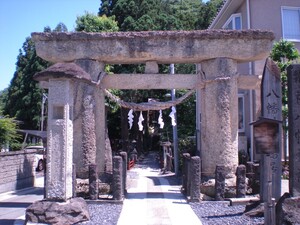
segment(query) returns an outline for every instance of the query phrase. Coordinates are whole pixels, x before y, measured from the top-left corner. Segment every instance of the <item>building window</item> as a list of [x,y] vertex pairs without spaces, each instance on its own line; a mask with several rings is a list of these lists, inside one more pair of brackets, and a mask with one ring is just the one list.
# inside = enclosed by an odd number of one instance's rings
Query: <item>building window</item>
[[244,104],[244,95],[242,94],[238,94],[238,131],[241,132],[245,132],[245,121]]
[[222,28],[225,29],[241,30],[242,28],[241,14],[239,13],[240,14],[235,14],[231,15],[231,16],[226,22]]
[[282,24],[283,38],[292,41],[300,41],[300,8],[298,7],[282,7]]

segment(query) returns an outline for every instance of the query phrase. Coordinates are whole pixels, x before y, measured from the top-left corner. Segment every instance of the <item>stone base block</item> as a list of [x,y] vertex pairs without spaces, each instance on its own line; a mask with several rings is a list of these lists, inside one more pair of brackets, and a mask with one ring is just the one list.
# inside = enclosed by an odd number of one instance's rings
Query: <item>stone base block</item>
[[[201,183],[200,187],[201,193],[210,197],[213,198],[215,197],[215,179],[210,179],[206,181]],[[229,179],[225,179],[225,198],[232,198],[236,197],[236,183],[235,178],[231,178]]]
[[244,213],[244,215],[251,217],[263,217],[264,215],[264,203],[263,203],[259,201],[254,201],[256,202],[250,202],[250,203],[246,205]]
[[276,224],[299,224],[300,222],[300,197],[291,197],[289,193],[285,193],[279,200],[276,205]]
[[40,223],[49,224],[55,224],[59,225],[60,224],[69,225],[90,220],[90,218],[86,202],[83,198],[73,198],[65,202],[59,202],[47,200],[43,200],[35,202],[29,206],[26,210],[26,222]]

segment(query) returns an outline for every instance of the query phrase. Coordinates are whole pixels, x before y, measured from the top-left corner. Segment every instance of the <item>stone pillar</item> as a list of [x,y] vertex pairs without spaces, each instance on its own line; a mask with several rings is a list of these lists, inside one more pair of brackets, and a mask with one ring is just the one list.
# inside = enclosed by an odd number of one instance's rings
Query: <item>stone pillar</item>
[[[104,92],[100,87],[81,82],[77,84],[74,94],[75,98],[74,136],[74,161],[76,162],[77,176],[81,178],[88,178],[88,164],[97,164],[99,172],[105,172],[112,173],[112,155],[106,127],[105,105]],[[91,76],[92,81],[97,82],[102,75],[104,70],[104,64],[94,60],[82,59],[75,62],[78,65]]]
[[224,171],[225,173],[225,167],[223,166],[217,165],[215,171],[215,200],[218,201],[223,201],[225,197],[225,176]]
[[98,199],[99,191],[98,182],[98,178],[97,165],[96,164],[92,164],[90,165],[89,166],[89,196],[91,200],[96,200]]
[[[83,165],[81,168],[84,172],[88,172],[89,170],[89,165],[94,164],[96,163],[95,158],[96,160],[96,148],[95,117],[95,100],[93,94],[93,87],[87,84],[82,84],[83,87],[84,85],[82,104],[82,110],[81,114],[82,118],[82,137],[81,141],[82,145],[82,153],[83,153],[80,158],[83,160]],[[79,140],[75,140],[76,143]]]
[[172,155],[172,151],[170,147],[168,147],[167,150],[168,151],[166,155],[166,168],[165,172],[171,172],[173,167],[172,162],[173,162],[172,157],[173,159]]
[[287,68],[288,74],[288,102],[289,112],[288,116],[289,132],[289,190],[290,194],[294,197],[299,197],[300,195],[300,136],[300,65],[292,65]]
[[120,156],[114,156],[113,159],[113,198],[116,200],[122,200],[123,196],[124,196],[123,193],[122,175],[122,157]]
[[120,156],[122,157],[122,175],[123,183],[122,181],[123,187],[123,191],[124,195],[126,193],[127,179],[127,167],[128,163],[127,156],[127,152],[120,152]]
[[200,161],[200,157],[198,156],[193,156],[190,161],[191,165],[190,166],[190,171],[192,175],[191,178],[191,183],[190,200],[193,202],[199,202],[200,200],[200,184],[201,178]]
[[237,178],[236,185],[236,197],[239,198],[244,198],[246,195],[246,166],[244,165],[239,165],[237,168],[236,174]]
[[260,175],[259,164],[256,164],[252,162],[247,162],[246,169],[246,175],[248,179],[248,187],[252,190],[252,194],[258,194],[259,192],[259,179]]
[[74,163],[73,162],[72,168],[73,172],[72,170],[72,184],[73,188],[72,186],[73,190],[72,190],[73,192],[73,196],[72,196],[73,198],[77,197],[76,188],[77,183],[76,176],[76,167]]
[[214,177],[216,165],[222,163],[224,167],[225,178],[234,178],[235,183],[235,174],[238,163],[238,107],[237,66],[237,62],[234,60],[226,58],[217,58],[211,60],[203,61],[201,64],[201,69],[203,73],[202,79],[205,83],[205,87],[201,91],[201,145],[202,175],[208,177]]
[[73,115],[73,81],[69,79],[49,79],[49,89],[48,100],[49,104],[48,109],[48,144],[46,172],[46,199],[57,200],[66,200],[73,196],[72,189],[72,175],[73,153],[73,121],[72,123]]
[[[282,122],[282,98],[280,70],[277,66],[271,59],[267,59],[264,70],[261,87],[261,107],[262,117],[277,120]],[[277,201],[281,195],[281,183],[282,167],[281,163],[282,149],[282,138],[273,141],[278,141],[278,149],[277,153],[273,153],[269,155],[265,154],[261,154],[260,167],[261,172],[260,173],[261,178],[260,183],[260,199],[265,202],[267,201],[268,197],[268,186],[267,182],[268,178],[268,173],[266,175],[267,167],[271,168],[272,178],[272,195]],[[280,125],[279,133],[279,137],[282,137],[282,126]]]
[[183,158],[184,162],[183,167],[183,172],[182,176],[183,190],[184,190],[187,195],[188,193],[188,177],[189,171],[188,167],[189,169],[190,154],[188,153],[183,153]]

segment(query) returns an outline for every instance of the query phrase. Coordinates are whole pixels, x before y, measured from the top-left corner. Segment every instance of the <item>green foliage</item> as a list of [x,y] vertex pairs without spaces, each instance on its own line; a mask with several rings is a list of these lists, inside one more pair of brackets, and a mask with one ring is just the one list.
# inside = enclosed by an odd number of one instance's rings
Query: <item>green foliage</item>
[[282,72],[286,71],[287,66],[291,64],[292,61],[298,58],[299,58],[299,54],[297,48],[296,49],[294,43],[282,39],[277,42],[274,43],[271,53],[271,57],[277,64],[281,71]]
[[102,32],[100,31],[113,32],[118,31],[118,25],[116,21],[115,20],[114,16],[110,17],[108,17],[104,15],[100,17],[90,13],[85,13],[85,15],[77,17],[75,30],[77,31],[94,32]]
[[10,117],[15,117],[17,120],[22,121],[21,128],[32,129],[36,129],[39,127],[42,93],[42,91],[39,87],[37,82],[33,80],[33,75],[38,72],[43,70],[49,66],[49,63],[43,60],[36,55],[35,46],[31,38],[27,38],[23,45],[23,48],[19,52],[16,65],[17,65],[16,70],[10,84],[8,88],[7,100],[4,107],[4,114]]
[[[210,23],[223,3],[223,0],[212,0],[205,3],[199,0],[109,0],[103,0],[100,7],[98,15],[115,16],[121,31],[137,31],[160,30],[186,30],[207,29]],[[178,134],[180,138],[184,138],[195,135],[195,95],[183,104],[177,105]],[[145,102],[149,98],[153,98],[163,102],[168,100],[165,95],[171,92],[168,90],[121,90],[114,93],[125,101],[140,102]],[[144,73],[144,65],[115,65],[110,72],[117,73]],[[169,110],[164,110],[163,115],[165,122],[165,127],[161,132],[161,139],[167,140],[172,138],[172,126],[170,125]],[[116,113],[120,114],[119,108],[115,106],[108,114],[108,125],[111,129],[119,125],[110,120],[115,117],[119,122],[121,117],[114,114]],[[187,64],[175,65],[176,73],[195,73],[195,65]],[[159,73],[169,74],[169,65],[159,65]],[[109,128],[110,136],[117,137],[120,133],[119,129],[115,129],[115,133]],[[176,90],[177,97],[184,94],[185,90]],[[109,125],[113,123],[113,127]]]
[[114,8],[114,6],[117,1],[118,0],[102,0],[100,6],[98,15],[102,16],[103,15],[111,16],[112,14],[112,8]]
[[206,29],[222,4],[222,0],[214,0],[204,3],[198,0],[187,0],[183,1],[175,0],[114,0],[116,1],[108,0],[103,0],[99,11],[99,15],[115,16],[116,19],[122,31],[133,31],[156,30],[183,30]]
[[14,143],[19,137],[19,135],[17,133],[18,124],[17,123],[14,119],[6,117],[0,119],[0,146],[6,145],[6,144],[10,143]]
[[[178,135],[180,138],[184,138],[195,135],[196,127],[196,100],[195,95],[193,95],[183,103],[178,105],[176,108],[177,112],[177,123],[179,124],[178,129]],[[184,90],[176,90],[176,93],[181,96],[185,94],[187,92]]]
[[287,130],[288,107],[288,88],[287,77],[287,73],[286,69],[294,60],[299,59],[299,55],[298,51],[295,47],[294,43],[282,39],[277,42],[274,43],[270,56],[275,62],[277,64],[281,71],[282,96],[282,103],[283,123],[283,127],[286,132]]
[[195,136],[187,136],[185,137],[180,137],[178,141],[178,149],[180,157],[179,158],[179,169],[182,170],[183,168],[184,158],[180,156],[185,153],[189,153],[191,156],[195,156],[196,154],[196,141]]
[[3,116],[3,111],[7,97],[8,90],[7,88],[1,91],[0,92],[0,116]]
[[[50,66],[50,63],[44,60],[37,56],[34,43],[33,43],[32,39],[28,37],[24,43],[22,49],[19,50],[19,54],[17,58],[16,70],[9,86],[5,97],[5,101],[3,109],[3,114],[8,116],[17,120],[21,122],[20,127],[24,129],[38,129],[40,124],[40,120],[42,99],[43,90],[38,87],[38,82],[34,81],[33,78],[34,74],[43,70]],[[66,26],[62,23],[59,23],[54,31],[57,32],[59,31],[66,32],[67,30]],[[43,32],[51,32],[51,27],[45,27]]]
[[296,49],[294,44],[291,42],[282,39],[274,43],[270,56],[275,62],[277,64],[281,71],[282,92],[283,100],[282,98],[283,108],[283,112],[286,116],[287,114],[287,105],[288,101],[287,96],[287,74],[286,70],[289,65],[295,60],[299,58],[299,54],[297,49]]
[[200,16],[201,11],[202,11],[205,6],[201,1],[197,0],[187,0],[185,1],[174,1],[174,2],[170,7],[173,13],[174,13],[174,17],[179,21],[180,21],[180,29],[185,30],[205,29],[207,27],[203,27],[197,26]]
[[[55,28],[53,31],[54,32],[68,32],[68,29],[65,24],[60,22]],[[51,32],[51,29],[49,29],[48,32]],[[46,32],[45,30],[44,32]]]
[[214,18],[217,14],[218,10],[219,11],[223,4],[223,0],[211,0],[207,2],[204,4],[199,12],[199,14],[195,29],[207,29]]

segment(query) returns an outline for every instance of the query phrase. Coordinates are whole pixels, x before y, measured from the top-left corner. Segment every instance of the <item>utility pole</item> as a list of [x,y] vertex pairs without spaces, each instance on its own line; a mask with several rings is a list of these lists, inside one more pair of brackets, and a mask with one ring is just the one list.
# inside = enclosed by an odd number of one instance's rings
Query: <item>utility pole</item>
[[48,98],[46,94],[44,93],[43,92],[42,99],[41,114],[41,125],[40,130],[43,131],[44,123],[44,106],[47,99]]
[[[177,128],[177,124],[174,126],[173,127],[173,140],[174,158],[174,165],[175,175],[178,175],[179,166],[179,162],[178,145],[178,137]],[[170,64],[170,75],[175,74],[175,71],[174,64]],[[176,93],[175,89],[172,89],[171,92],[172,101],[174,101],[176,98],[175,93],[176,95]],[[176,112],[174,115],[176,123],[177,123],[177,114]],[[177,108],[174,105],[175,109]]]

